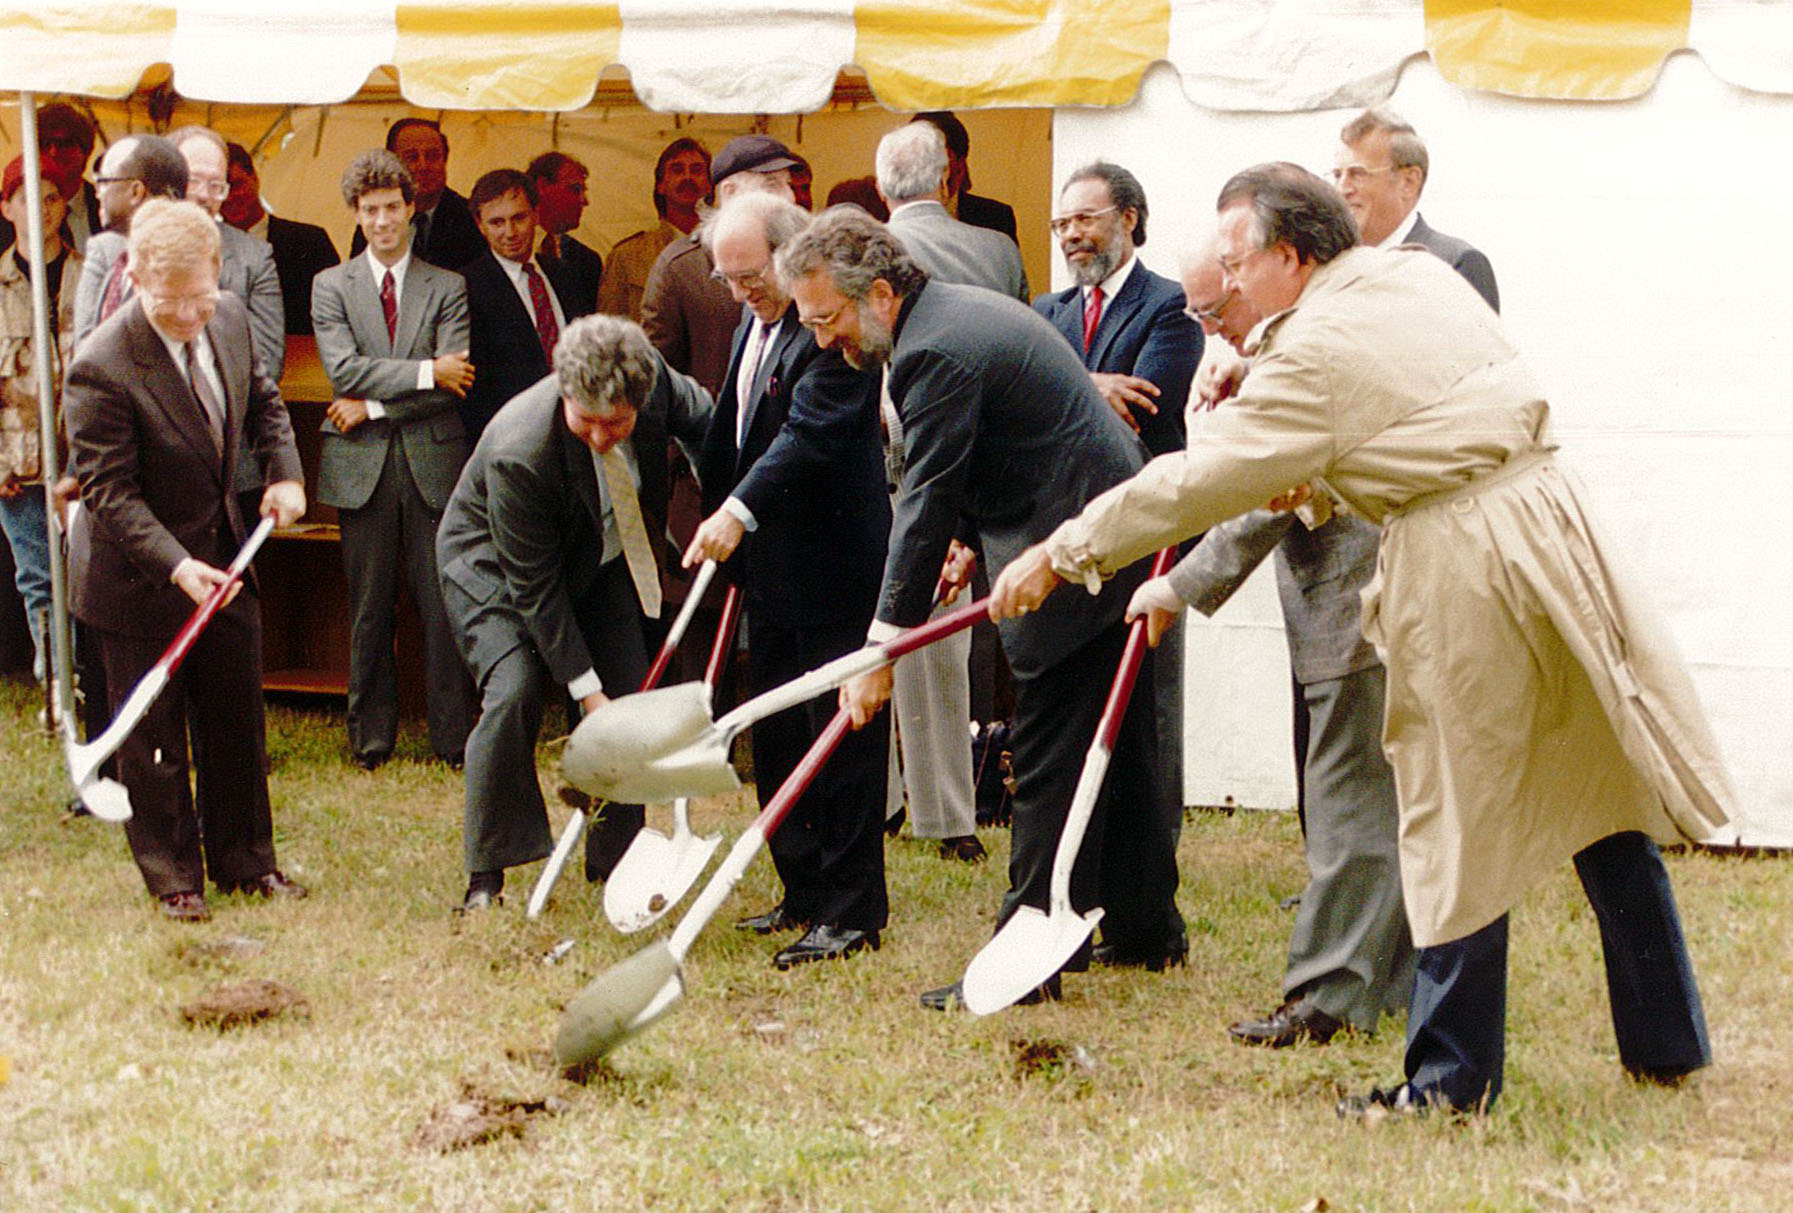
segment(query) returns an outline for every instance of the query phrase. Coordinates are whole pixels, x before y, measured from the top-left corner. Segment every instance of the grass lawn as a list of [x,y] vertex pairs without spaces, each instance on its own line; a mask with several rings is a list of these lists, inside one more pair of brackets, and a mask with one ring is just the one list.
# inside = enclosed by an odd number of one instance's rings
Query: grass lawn
[[[1506,1095],[1491,1116],[1469,1122],[1340,1123],[1335,1096],[1399,1077],[1401,1028],[1277,1053],[1232,1045],[1225,1024],[1275,1005],[1291,915],[1277,906],[1304,878],[1293,814],[1193,814],[1183,832],[1181,905],[1191,927],[1190,964],[1167,974],[1099,973],[1066,979],[1066,1002],[976,1018],[923,1011],[915,994],[952,979],[989,935],[1006,861],[1006,832],[986,831],[990,865],[947,864],[907,835],[888,845],[892,922],[881,952],[785,974],[768,964],[778,941],[742,935],[727,924],[774,901],[777,882],[763,857],[691,954],[686,1002],[582,1084],[559,1077],[547,1057],[561,1005],[595,975],[648,942],[608,928],[598,891],[572,872],[539,924],[520,912],[536,869],[514,873],[507,908],[466,921],[450,915],[461,891],[459,778],[423,757],[413,726],[397,761],[371,775],[348,767],[338,719],[279,706],[271,714],[272,787],[281,866],[314,896],[277,906],[213,895],[214,921],[194,928],[157,918],[117,827],[59,819],[66,775],[22,684],[0,686],[0,1209],[731,1209],[1696,1210],[1793,1208],[1792,872],[1786,860],[1680,855],[1669,860],[1707,1007],[1718,1063],[1679,1091],[1632,1088],[1616,1065],[1594,923],[1566,863],[1515,912]],[[310,1012],[227,1032],[186,1026],[177,1010],[220,984],[275,980],[303,993]],[[738,833],[751,811],[741,797],[696,806],[697,827]],[[444,1149],[444,1134],[483,1106],[501,1131],[480,1143]],[[574,944],[557,965],[542,958],[563,937]]]

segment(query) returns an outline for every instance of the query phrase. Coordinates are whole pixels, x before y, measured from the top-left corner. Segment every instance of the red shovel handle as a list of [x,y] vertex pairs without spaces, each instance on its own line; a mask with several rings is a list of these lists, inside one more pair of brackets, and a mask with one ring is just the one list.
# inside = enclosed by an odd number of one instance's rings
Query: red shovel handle
[[719,685],[721,673],[727,661],[740,617],[742,594],[739,585],[731,584],[727,592],[721,613],[716,639],[703,680],[713,689]]
[[758,816],[755,825],[764,837],[771,837],[851,728],[850,714],[842,708],[834,716]]
[[[1146,648],[1147,617],[1142,615],[1132,624],[1116,677],[1106,702],[1097,733],[1100,745],[1112,752],[1121,724]],[[1166,548],[1158,553],[1151,573],[1153,577],[1164,576],[1175,557],[1175,548]]]
[[273,528],[273,519],[265,516],[248,538],[227,570],[227,580],[216,585],[192,614],[165,651],[158,663],[168,674],[177,669],[198,638],[224,603],[231,591],[241,580],[249,563]]

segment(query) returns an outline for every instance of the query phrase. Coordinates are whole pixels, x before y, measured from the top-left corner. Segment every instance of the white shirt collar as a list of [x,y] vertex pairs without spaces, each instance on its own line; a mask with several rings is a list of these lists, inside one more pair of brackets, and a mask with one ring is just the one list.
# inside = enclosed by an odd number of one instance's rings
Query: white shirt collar
[[1418,222],[1419,214],[1416,206],[1395,229],[1383,240],[1376,247],[1388,249],[1410,242],[1411,232]]
[[377,288],[387,271],[393,273],[395,289],[402,293],[405,277],[412,259],[409,243],[407,243],[406,252],[397,263],[389,267],[379,260],[370,247],[364,253]]

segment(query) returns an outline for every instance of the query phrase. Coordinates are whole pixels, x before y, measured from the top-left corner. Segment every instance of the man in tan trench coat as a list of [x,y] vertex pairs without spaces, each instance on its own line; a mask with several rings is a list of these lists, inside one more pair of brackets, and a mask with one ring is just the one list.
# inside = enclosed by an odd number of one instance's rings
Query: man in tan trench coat
[[1448,267],[1427,252],[1359,248],[1355,225],[1332,187],[1293,165],[1267,165],[1235,175],[1218,202],[1226,279],[1266,318],[1254,333],[1255,362],[1234,405],[1211,415],[1203,442],[1153,461],[1137,477],[1104,494],[1005,570],[995,589],[995,617],[1031,610],[1062,579],[1089,585],[1157,549],[1314,481],[1383,529],[1378,579],[1365,594],[1365,628],[1389,670],[1384,740],[1400,791],[1402,887],[1420,957],[1408,1027],[1405,1083],[1341,1103],[1340,1111],[1486,1108],[1500,1092],[1504,1047],[1507,909],[1540,877],[1571,856],[1600,924],[1619,1058],[1635,1079],[1673,1083],[1711,1060],[1702,1010],[1666,873],[1652,839],[1706,838],[1730,817],[1735,795],[1684,667],[1666,631],[1587,514],[1577,482],[1554,462],[1546,403],[1494,312]]

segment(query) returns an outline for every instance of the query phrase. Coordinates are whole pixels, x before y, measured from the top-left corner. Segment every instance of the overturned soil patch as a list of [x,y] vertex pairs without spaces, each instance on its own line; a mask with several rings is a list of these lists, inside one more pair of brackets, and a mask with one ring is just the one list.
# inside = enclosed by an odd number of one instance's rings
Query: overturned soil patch
[[291,987],[274,981],[262,979],[220,987],[179,1008],[182,1019],[191,1026],[213,1028],[224,1031],[287,1015],[309,1015],[309,1003],[303,995]]

